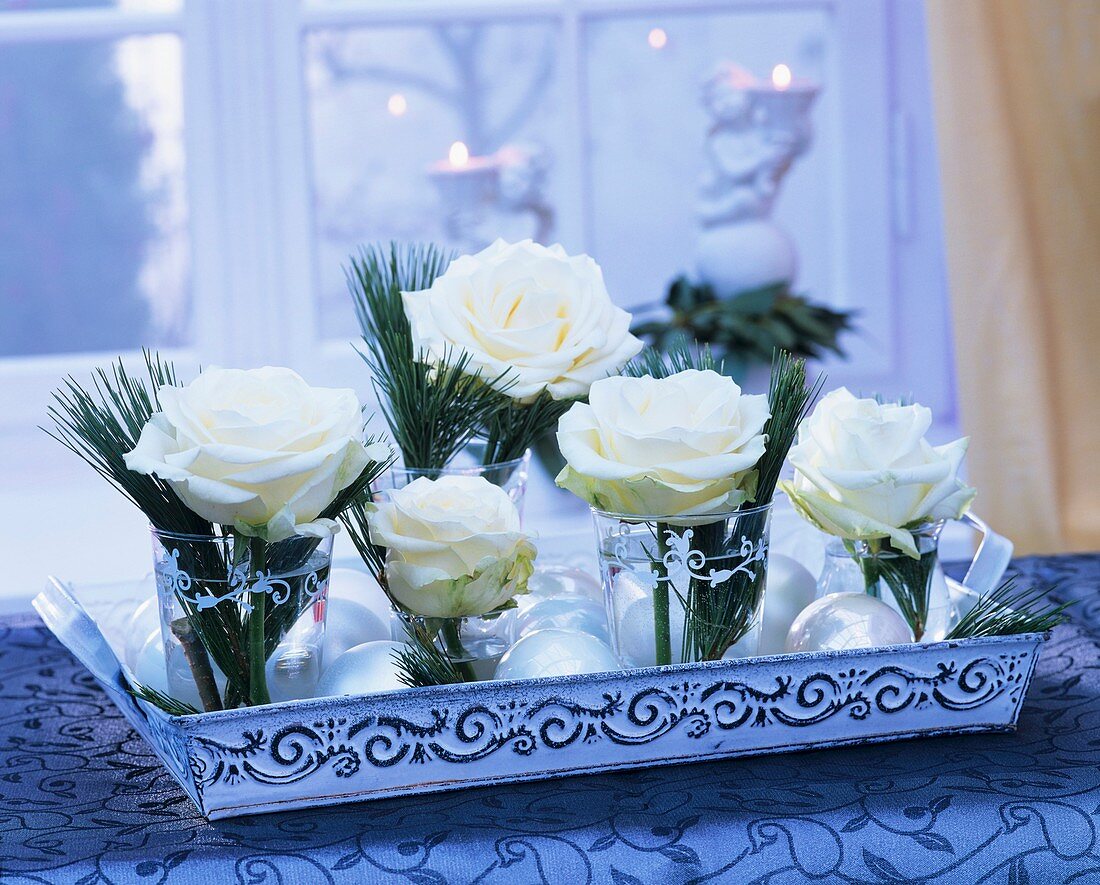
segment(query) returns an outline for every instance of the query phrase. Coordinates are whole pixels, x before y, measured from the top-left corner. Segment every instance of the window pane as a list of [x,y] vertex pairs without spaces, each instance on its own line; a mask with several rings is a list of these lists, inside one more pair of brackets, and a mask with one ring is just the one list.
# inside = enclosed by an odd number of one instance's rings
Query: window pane
[[[497,236],[554,238],[559,176],[553,162],[563,151],[557,64],[558,30],[554,22],[536,22],[317,30],[308,34],[306,47],[311,123],[314,200],[321,294],[320,327],[325,336],[346,337],[355,327],[341,267],[359,243],[387,239],[436,240],[467,248],[486,244]],[[485,157],[501,152],[503,159],[493,158],[497,195],[482,212],[450,218],[447,205],[471,206],[462,188],[475,187]],[[455,141],[469,149],[471,176],[430,176],[429,167],[445,162]]]
[[[828,14],[814,10],[769,10],[765,12],[660,15],[595,19],[586,28],[591,178],[592,253],[601,261],[610,290],[627,307],[660,300],[670,279],[690,268],[701,228],[697,213],[702,182],[719,173],[708,160],[707,134],[713,122],[703,105],[703,86],[723,62],[733,63],[766,81],[776,64],[787,64],[798,79],[810,79],[825,85],[811,113],[815,126],[811,150],[796,159],[780,186],[773,219],[794,238],[801,266],[795,286],[817,300],[830,301],[835,261],[833,228],[836,144],[829,123],[837,114],[836,97],[826,81],[831,34]],[[742,144],[737,162],[769,162],[753,144]]]
[[181,7],[183,0],[0,0],[0,12],[9,11],[36,11],[52,9],[81,9],[107,7],[136,12],[172,13],[178,11]]
[[180,41],[173,35],[151,35],[120,40],[7,45],[0,55],[0,356],[133,349],[143,345],[172,347],[189,341],[187,210],[184,197]]

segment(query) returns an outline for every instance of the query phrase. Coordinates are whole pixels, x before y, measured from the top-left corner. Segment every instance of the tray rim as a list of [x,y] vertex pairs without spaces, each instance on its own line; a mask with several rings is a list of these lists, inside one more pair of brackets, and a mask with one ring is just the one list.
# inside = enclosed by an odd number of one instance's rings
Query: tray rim
[[467,695],[475,695],[489,686],[520,691],[558,686],[565,687],[603,677],[657,678],[712,670],[745,668],[790,661],[828,661],[858,659],[890,652],[897,654],[942,651],[956,648],[983,647],[1026,642],[1033,643],[1037,649],[1050,639],[1050,631],[991,636],[971,637],[927,643],[910,643],[849,649],[769,655],[602,671],[581,674],[523,679],[493,680],[437,686],[408,687],[380,692],[337,695],[293,700],[263,705],[183,715],[169,714],[151,704],[137,699],[160,717],[187,732],[206,724],[226,724],[241,719],[254,719],[260,711],[271,709],[298,711],[304,715],[311,709],[331,705],[333,701],[345,703],[398,697],[411,700],[418,698],[428,699],[441,694],[461,698]]

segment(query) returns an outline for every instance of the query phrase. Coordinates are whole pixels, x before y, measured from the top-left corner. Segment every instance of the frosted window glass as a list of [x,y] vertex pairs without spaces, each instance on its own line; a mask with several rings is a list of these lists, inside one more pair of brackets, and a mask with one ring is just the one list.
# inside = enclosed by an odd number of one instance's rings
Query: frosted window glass
[[825,85],[813,111],[814,139],[808,153],[797,159],[781,188],[773,217],[796,242],[801,266],[795,288],[827,303],[835,294],[836,143],[830,122],[837,116],[837,97],[827,81],[831,34],[829,18],[823,11],[767,11],[705,14],[671,14],[594,19],[586,28],[591,184],[591,251],[602,264],[609,289],[625,306],[636,307],[662,299],[669,280],[689,268],[700,228],[696,216],[697,195],[706,169],[705,140],[710,120],[702,104],[703,83],[723,61],[735,63],[760,78],[768,78],[775,64],[786,63],[797,77],[812,79]]
[[7,11],[37,11],[51,9],[76,9],[106,7],[127,11],[140,12],[172,13],[180,10],[183,0],[0,0],[0,13]]
[[[429,178],[427,167],[446,158],[453,143],[461,140],[475,157],[493,153],[503,146],[521,144],[544,153],[549,163],[545,193],[551,205],[557,201],[560,173],[557,161],[563,153],[558,64],[558,26],[552,22],[536,22],[315,30],[306,37],[306,68],[310,107],[312,170],[320,293],[319,316],[322,335],[346,338],[356,330],[342,268],[358,244],[376,240],[447,240],[440,194]],[[487,235],[520,238],[533,234],[534,223],[528,215],[491,218]]]
[[0,53],[0,357],[183,345],[189,341],[188,239],[183,164],[180,40],[172,35],[149,35],[113,41],[69,41],[5,45]]

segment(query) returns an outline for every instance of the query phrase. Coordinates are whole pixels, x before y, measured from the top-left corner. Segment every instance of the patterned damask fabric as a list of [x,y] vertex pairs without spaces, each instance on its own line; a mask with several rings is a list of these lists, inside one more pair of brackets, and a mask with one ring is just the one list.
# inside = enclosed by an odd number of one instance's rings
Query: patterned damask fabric
[[1096,828],[1100,809],[1100,555],[1021,559],[1013,566],[1025,579],[1054,585],[1057,598],[1078,600],[1071,625],[1059,628],[1043,651],[1017,734],[964,736],[707,763],[405,798],[207,823],[73,657],[34,618],[0,621],[0,883],[239,883],[251,885],[370,882],[453,883],[763,883],[1009,883],[1100,882],[1100,856]]

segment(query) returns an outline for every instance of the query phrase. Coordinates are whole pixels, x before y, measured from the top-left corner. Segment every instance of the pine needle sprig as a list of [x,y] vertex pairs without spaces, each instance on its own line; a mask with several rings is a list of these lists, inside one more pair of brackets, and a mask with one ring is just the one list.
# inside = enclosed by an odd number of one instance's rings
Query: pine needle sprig
[[341,514],[340,519],[357,552],[371,575],[388,595],[388,589],[385,574],[385,548],[374,544],[370,537],[367,508],[370,500],[369,496],[356,501]]
[[171,697],[150,686],[135,682],[127,686],[129,693],[157,707],[172,716],[181,716],[197,714],[201,712],[189,704]]
[[53,427],[41,429],[86,462],[110,484],[134,503],[157,529],[186,534],[213,535],[213,527],[184,504],[165,480],[129,471],[122,456],[135,448],[143,427],[160,406],[157,392],[161,386],[178,385],[174,367],[152,352],[144,350],[145,378],[129,375],[121,358],[108,369],[96,368],[91,388],[82,385],[70,375],[53,395],[54,403],[46,410]]
[[399,372],[414,356],[410,321],[405,313],[402,292],[426,290],[443,273],[454,258],[454,253],[443,250],[434,244],[390,242],[387,247],[379,243],[362,246],[345,272],[357,319],[363,336],[376,345],[381,368],[390,373]]
[[[393,652],[393,658],[399,669],[398,678],[404,684],[411,687],[456,684],[467,681],[468,668],[454,663],[446,651],[436,645],[435,638],[439,632],[441,621],[409,618],[404,621],[407,638],[404,649]],[[389,593],[385,570],[385,548],[374,544],[370,539],[367,504],[368,498],[355,503],[342,514],[341,520],[352,542],[369,572],[389,597]]]
[[434,245],[389,243],[388,247],[376,244],[362,248],[346,274],[366,348],[358,352],[368,366],[384,417],[407,468],[442,469],[473,438],[499,404],[498,391],[507,387],[507,371],[494,379],[485,379],[470,368],[470,355],[447,350],[438,364],[429,366],[427,353],[415,349],[409,320],[405,312],[401,292],[426,289],[446,268],[454,256]]
[[559,419],[579,400],[575,399],[556,400],[544,389],[531,403],[519,403],[504,394],[499,394],[497,403],[485,423],[480,434],[485,440],[483,465],[498,464],[519,458],[541,438],[555,429]]
[[709,345],[695,346],[679,340],[664,351],[653,348],[646,348],[623,368],[623,374],[632,377],[650,376],[654,378],[665,378],[686,370],[713,371],[722,374],[724,367],[723,361],[715,358]]
[[406,623],[407,640],[404,649],[393,651],[393,658],[399,670],[398,679],[405,685],[411,687],[421,687],[458,684],[465,682],[465,678],[446,653],[436,645],[430,627],[421,621],[414,620]]
[[773,354],[768,399],[771,416],[764,426],[764,432],[767,438],[766,450],[757,465],[758,477],[754,501],[744,506],[761,506],[771,502],[786,458],[796,438],[799,426],[811,410],[825,383],[825,376],[820,373],[812,385],[807,385],[806,361],[780,349]]
[[947,640],[981,637],[1015,635],[1029,633],[1044,633],[1067,620],[1065,612],[1074,602],[1058,604],[1047,601],[1047,592],[1043,589],[1033,587],[1017,590],[1015,579],[1010,579],[989,593],[981,596],[946,636]]

